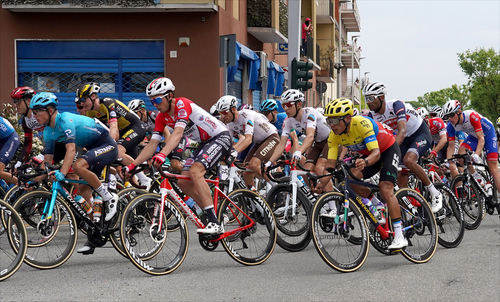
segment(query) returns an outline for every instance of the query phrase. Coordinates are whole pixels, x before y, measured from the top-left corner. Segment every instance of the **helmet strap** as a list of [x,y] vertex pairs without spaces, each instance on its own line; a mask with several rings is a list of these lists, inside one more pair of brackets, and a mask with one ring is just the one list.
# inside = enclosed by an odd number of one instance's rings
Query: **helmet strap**
[[342,120],[342,121],[345,125],[345,129],[344,130],[341,134],[346,134],[350,124],[350,122],[348,123],[346,123],[345,118],[345,116]]
[[296,111],[296,113],[293,118],[296,119],[297,115],[298,117],[299,109],[297,107],[297,102],[294,102],[295,107]]

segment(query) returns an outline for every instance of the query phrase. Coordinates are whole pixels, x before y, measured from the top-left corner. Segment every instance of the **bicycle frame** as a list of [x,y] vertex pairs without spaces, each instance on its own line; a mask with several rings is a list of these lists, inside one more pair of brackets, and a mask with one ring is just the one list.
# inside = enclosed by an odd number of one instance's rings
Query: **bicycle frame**
[[[185,180],[191,180],[191,178],[187,176],[162,172],[162,176],[166,177],[162,180],[160,189],[161,197],[161,205],[159,210],[156,206],[154,212],[154,217],[158,216],[158,229],[161,231],[162,227],[165,205],[167,204],[166,200],[168,196],[187,216],[198,228],[205,228],[204,224],[175,191],[170,183],[169,178],[173,178]],[[220,193],[226,199],[241,213],[251,222],[248,225],[242,226],[220,234],[217,238],[209,241],[219,241],[236,233],[252,227],[255,225],[255,221],[252,219],[233,202],[223,191],[219,189],[219,184],[220,180],[217,176],[216,179],[204,179],[208,183],[214,184],[215,188],[213,196],[214,208],[217,209],[217,201]],[[233,209],[229,207],[233,216],[240,223],[240,219],[235,213]]]

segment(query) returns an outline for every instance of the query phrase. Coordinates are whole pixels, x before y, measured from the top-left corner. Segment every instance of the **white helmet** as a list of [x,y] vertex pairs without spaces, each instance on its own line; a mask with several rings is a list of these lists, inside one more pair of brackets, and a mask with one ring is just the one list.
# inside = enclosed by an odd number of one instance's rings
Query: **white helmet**
[[304,95],[303,93],[296,89],[290,89],[283,92],[283,94],[281,96],[281,103],[284,104],[300,101],[300,102],[304,102]]
[[357,108],[353,108],[353,112],[352,116],[356,116],[360,115],[359,112],[359,110]]
[[416,110],[420,117],[423,118],[424,118],[429,115],[429,113],[425,107],[421,107]]
[[316,108],[315,107],[316,111],[318,111],[322,116],[324,113],[324,108],[320,107]]
[[127,105],[127,107],[131,110],[135,112],[140,110],[141,108],[145,108],[145,103],[143,100],[139,99],[132,99]]
[[458,112],[461,108],[461,105],[459,101],[457,100],[448,100],[443,106],[442,114],[441,114],[443,117],[449,114]]
[[230,95],[227,95],[223,96],[218,100],[216,104],[216,109],[218,113],[222,112],[229,111],[231,108],[236,107],[238,102],[237,101],[236,97]]
[[175,87],[170,79],[165,77],[161,77],[156,79],[155,79],[147,85],[146,92],[147,96],[151,97],[152,96],[165,95],[170,91],[175,91]]
[[209,112],[210,114],[215,116],[218,112],[217,111],[217,105],[215,104],[213,105],[212,105]]
[[385,95],[386,93],[386,88],[384,84],[380,82],[374,82],[372,83],[368,83],[368,84],[364,86],[363,91],[364,95],[366,96],[375,95],[373,96],[381,95]]
[[434,114],[434,115],[438,116],[440,115],[442,111],[442,107],[438,105],[433,105],[435,106],[430,107],[429,112],[430,114]]

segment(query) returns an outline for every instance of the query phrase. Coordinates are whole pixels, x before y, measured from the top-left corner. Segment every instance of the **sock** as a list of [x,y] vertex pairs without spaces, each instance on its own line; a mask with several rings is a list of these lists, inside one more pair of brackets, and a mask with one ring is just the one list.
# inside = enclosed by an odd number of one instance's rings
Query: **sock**
[[335,201],[330,201],[329,200],[328,205],[330,209],[331,210],[333,210],[336,214],[337,210],[336,206]]
[[393,224],[392,222],[394,233],[395,233],[394,238],[402,237],[403,236],[402,229],[402,224],[400,218],[396,219],[393,219]]
[[436,196],[440,194],[438,190],[436,189],[432,183],[428,186],[425,187],[429,190],[429,191],[432,196]]
[[115,175],[110,173],[109,176],[109,182],[108,186],[110,190],[116,191],[116,187],[117,179]]
[[207,217],[209,222],[213,222],[214,223],[219,224],[219,223],[217,219],[213,205],[203,208],[204,211]]
[[104,186],[104,185],[101,184],[101,186],[95,190],[103,199],[103,201],[107,201],[111,199],[112,199],[113,196],[107,190]]

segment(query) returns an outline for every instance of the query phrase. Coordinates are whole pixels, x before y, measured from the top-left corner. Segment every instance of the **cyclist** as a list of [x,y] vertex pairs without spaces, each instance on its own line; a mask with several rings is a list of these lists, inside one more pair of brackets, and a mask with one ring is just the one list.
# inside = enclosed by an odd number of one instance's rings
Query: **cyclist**
[[[450,159],[454,153],[454,144],[456,131],[460,130],[465,132],[468,136],[460,146],[458,152],[460,154],[464,154],[466,149],[473,151],[472,158],[477,163],[482,163],[481,155],[483,150],[487,153],[487,164],[492,175],[498,192],[497,198],[500,200],[500,173],[498,169],[498,145],[495,130],[493,125],[489,120],[473,110],[461,110],[461,103],[457,100],[448,100],[443,107],[443,119],[448,121],[447,128],[447,132],[449,144],[447,151],[447,158]],[[452,177],[456,177],[458,173],[456,165],[450,160],[450,170]],[[480,178],[480,174],[471,167],[471,171],[475,178]]]
[[268,120],[271,123],[276,127],[279,135],[281,135],[282,131],[283,122],[287,117],[286,113],[282,112],[280,113],[276,110],[278,110],[278,105],[276,100],[272,99],[265,99],[260,106],[260,111]]
[[499,116],[496,122],[497,127],[496,129],[497,141],[499,150],[500,148],[500,118]]
[[[160,152],[153,156],[153,160],[156,165],[162,165],[168,154],[177,146],[184,135],[200,144],[191,157],[187,159],[182,174],[189,176],[191,180],[179,180],[179,185],[186,195],[192,197],[205,212],[209,221],[206,227],[197,231],[201,234],[219,234],[224,232],[223,227],[218,222],[211,197],[210,189],[204,178],[206,171],[214,167],[221,159],[230,154],[232,142],[229,132],[225,125],[189,99],[182,97],[174,98],[175,87],[170,79],[164,77],[153,80],[147,87],[146,92],[154,106],[160,111],[155,123],[155,132],[150,142],[132,164],[128,166],[126,170],[131,170],[138,164],[142,163],[153,155],[159,140],[159,133],[163,133],[167,139],[164,147]],[[170,135],[166,126],[173,123],[174,131]]]
[[[402,228],[400,207],[394,193],[394,185],[397,180],[397,172],[400,155],[400,151],[391,131],[387,129],[380,123],[370,118],[361,116],[353,116],[353,105],[350,99],[341,98],[330,102],[325,107],[325,115],[331,130],[328,140],[328,166],[335,168],[339,152],[339,145],[345,146],[350,150],[361,154],[365,157],[357,159],[352,172],[357,177],[367,179],[380,172],[379,188],[382,198],[387,202],[394,232],[394,239],[388,249],[400,249],[407,246],[408,242],[403,235]],[[363,186],[352,185],[353,190],[361,196],[368,197],[371,193],[369,189]],[[332,205],[330,211],[321,216],[336,217],[336,211]],[[379,218],[379,223],[385,223],[385,218]],[[326,182],[323,177],[320,183],[323,186]]]
[[127,105],[128,108],[136,114],[137,114],[140,120],[145,124],[146,128],[146,136],[151,136],[154,130],[155,122],[158,112],[156,111],[148,111],[146,108],[145,102],[143,100],[139,99],[132,99]]
[[[319,175],[323,174],[328,148],[327,141],[330,130],[326,122],[326,118],[313,108],[309,107],[303,107],[304,98],[304,94],[298,90],[294,89],[289,89],[284,92],[281,97],[281,101],[287,115],[288,116],[284,123],[279,145],[270,160],[271,162],[275,162],[284,151],[289,136],[292,130],[298,131],[297,136],[301,132],[305,134],[305,138],[302,145],[297,145],[293,155],[293,161],[300,161],[303,153],[307,152],[305,168],[310,170]],[[323,188],[327,191],[333,190],[333,184],[330,182]],[[319,189],[313,188],[316,193],[321,193]]]
[[262,178],[263,174],[261,170],[261,164],[267,162],[274,152],[279,142],[279,138],[276,127],[269,122],[266,117],[252,110],[246,109],[240,110],[236,110],[237,100],[234,96],[227,95],[222,97],[216,102],[217,110],[220,114],[220,120],[226,124],[232,137],[237,137],[242,136],[244,137],[232,146],[239,153],[243,151],[251,145],[253,145],[243,161],[247,164],[247,168],[253,171],[253,173],[246,172],[242,175],[248,188],[255,190],[253,184],[255,176]]
[[37,121],[29,107],[31,99],[36,92],[33,88],[26,86],[22,86],[14,89],[11,93],[11,98],[16,107],[17,111],[21,116],[20,123],[24,132],[24,141],[21,155],[19,159],[24,162],[27,162],[32,149],[33,134],[33,130],[42,131],[43,127]]
[[[438,115],[441,113],[442,109],[440,106],[436,105],[431,107],[429,111],[425,116],[424,120],[428,124],[430,131],[432,139],[432,149],[430,153],[430,157],[438,158],[442,160],[446,159],[447,142],[446,127],[444,121]],[[424,107],[423,110],[427,110]]]
[[[100,99],[98,95],[100,88],[99,84],[93,82],[84,85],[77,90],[75,100],[79,113],[92,118],[96,118],[105,125],[109,127],[110,136],[118,143],[118,153],[120,157],[125,165],[132,163],[133,158],[137,157],[138,150],[138,146],[143,140],[146,134],[145,127],[137,115],[133,112],[124,104],[116,99],[108,98]],[[141,172],[137,174],[140,184],[149,188],[151,180]]]
[[[400,100],[385,101],[386,88],[384,84],[380,82],[367,83],[364,89],[365,100],[370,110],[369,116],[378,122],[387,124],[396,134],[396,140],[403,156],[402,163],[419,178],[429,191],[431,196],[431,205],[433,213],[439,211],[442,207],[442,194],[436,189],[423,169],[418,163],[418,158],[426,153],[431,147],[431,136],[429,128],[410,103],[404,103]],[[398,179],[401,187],[407,187],[408,175],[401,173]]]
[[13,184],[17,183],[17,178],[9,173],[4,171],[6,166],[13,158],[18,148],[20,143],[19,138],[14,128],[8,120],[0,116],[0,179],[2,179],[9,184]]

